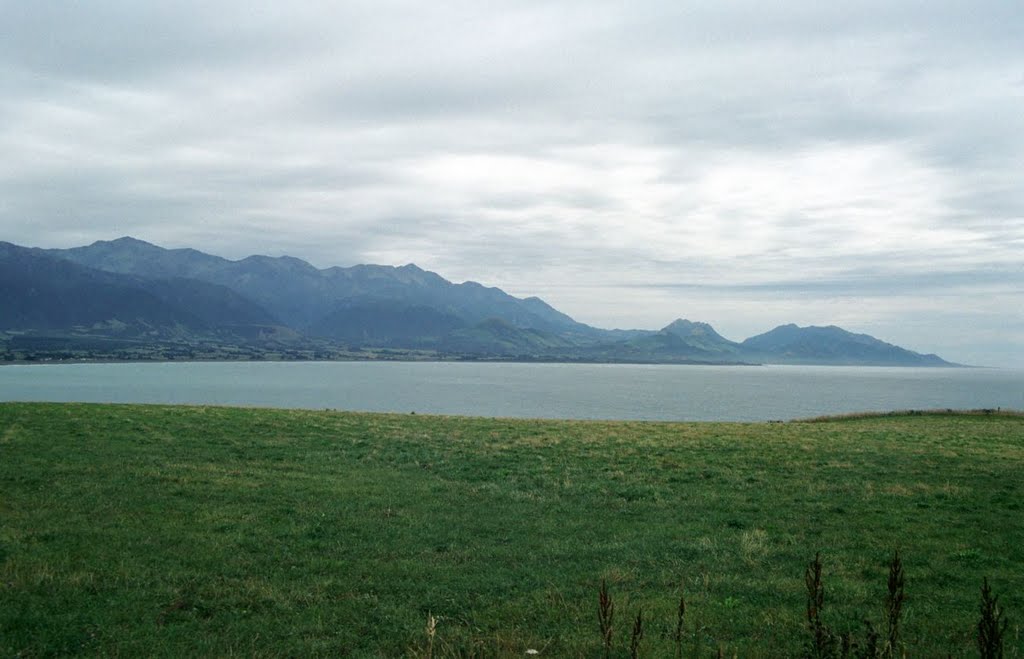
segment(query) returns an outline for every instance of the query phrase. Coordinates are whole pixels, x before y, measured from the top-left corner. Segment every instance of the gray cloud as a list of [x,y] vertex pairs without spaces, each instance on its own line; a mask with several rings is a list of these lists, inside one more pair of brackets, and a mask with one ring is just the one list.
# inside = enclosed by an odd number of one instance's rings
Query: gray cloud
[[236,259],[251,253],[291,253],[323,266],[361,262],[418,263],[454,280],[474,279],[524,295],[538,294],[582,320],[608,326],[661,326],[677,316],[711,320],[736,339],[782,322],[837,323],[961,361],[1024,364],[1021,346],[1024,228],[1024,56],[1019,46],[1024,14],[1007,2],[861,2],[849,7],[810,2],[764,3],[458,2],[432,7],[408,2],[180,3],[163,7],[98,0],[87,3],[6,3],[0,34],[0,219],[3,239],[29,245],[68,246],[129,234],[172,247],[195,246]]

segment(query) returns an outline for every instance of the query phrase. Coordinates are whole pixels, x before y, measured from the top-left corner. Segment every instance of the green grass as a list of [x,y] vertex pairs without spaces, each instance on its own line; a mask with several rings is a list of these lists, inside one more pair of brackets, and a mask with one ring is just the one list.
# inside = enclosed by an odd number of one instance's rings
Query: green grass
[[536,421],[225,408],[106,405],[0,404],[0,656],[98,655],[145,656],[401,656],[428,652],[427,619],[436,617],[433,655],[523,656],[530,647],[547,656],[600,656],[597,593],[604,580],[616,606],[615,656],[628,656],[630,624],[638,606],[645,612],[641,657],[672,656],[678,597],[686,596],[685,655],[714,656],[720,647],[741,657],[798,655],[805,641],[803,570],[819,550],[824,564],[826,622],[836,630],[862,629],[865,616],[881,624],[889,558],[898,546],[907,572],[903,633],[909,656],[976,656],[974,637],[981,581],[986,576],[1010,618],[1007,656],[1021,656],[1024,595],[1024,418],[1005,415],[925,415],[779,424],[584,422]]

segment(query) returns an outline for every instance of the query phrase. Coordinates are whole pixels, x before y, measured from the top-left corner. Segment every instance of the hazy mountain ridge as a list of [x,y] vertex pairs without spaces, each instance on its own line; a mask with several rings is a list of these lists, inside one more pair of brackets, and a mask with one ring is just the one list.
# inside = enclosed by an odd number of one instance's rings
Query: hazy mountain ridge
[[247,298],[225,287],[196,280],[178,277],[168,279],[148,278],[134,274],[123,274],[91,268],[53,255],[46,251],[22,248],[8,243],[0,243],[0,295],[5,303],[0,306],[0,330],[51,330],[133,338],[180,337],[202,335],[236,339],[254,333],[256,327],[281,325],[270,313]]
[[545,304],[515,298],[496,288],[489,288],[474,282],[456,284],[412,264],[403,266],[359,265],[346,268],[336,266],[322,270],[294,257],[250,256],[235,262],[188,249],[166,250],[142,241],[126,237],[111,241],[99,241],[90,246],[63,250],[46,250],[51,254],[100,270],[160,278],[185,277],[225,286],[249,298],[270,311],[285,324],[304,332],[315,325],[323,329],[323,319],[338,308],[343,308],[353,299],[380,299],[411,306],[427,306],[462,317],[469,323],[477,323],[492,317],[500,317],[519,327],[558,332],[573,327],[583,331],[592,330],[555,311]]
[[922,355],[870,337],[837,328],[784,325],[738,343],[722,337],[707,323],[678,319],[660,330],[605,330],[582,324],[536,297],[518,298],[475,282],[456,284],[412,264],[401,266],[363,265],[319,269],[296,257],[253,256],[233,261],[192,249],[167,249],[127,237],[70,249],[37,249],[0,243],[0,288],[9,302],[0,313],[0,331],[70,332],[117,331],[139,337],[162,335],[181,337],[212,335],[244,342],[275,341],[330,341],[357,350],[368,347],[433,351],[439,356],[657,362],[859,364],[937,366],[951,365],[935,355]]
[[0,243],[0,297],[4,301],[0,308],[0,327],[7,329],[28,329],[50,330],[79,328],[100,330],[107,327],[110,321],[117,319],[117,324],[110,326],[121,330],[148,331],[155,327],[184,327],[198,329],[202,322],[193,314],[165,303],[156,295],[143,289],[130,279],[87,268],[68,261],[56,259],[7,243]]

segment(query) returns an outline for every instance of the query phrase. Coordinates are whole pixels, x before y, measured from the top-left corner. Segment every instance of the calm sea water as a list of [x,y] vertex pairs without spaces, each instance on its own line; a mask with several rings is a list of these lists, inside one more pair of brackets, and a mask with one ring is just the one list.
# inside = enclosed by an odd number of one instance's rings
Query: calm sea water
[[210,404],[540,418],[752,421],[797,418],[826,414],[903,409],[961,408],[1024,408],[1024,370],[777,366],[586,365],[574,364],[339,362],[229,363],[159,363],[15,365],[0,367],[0,400]]

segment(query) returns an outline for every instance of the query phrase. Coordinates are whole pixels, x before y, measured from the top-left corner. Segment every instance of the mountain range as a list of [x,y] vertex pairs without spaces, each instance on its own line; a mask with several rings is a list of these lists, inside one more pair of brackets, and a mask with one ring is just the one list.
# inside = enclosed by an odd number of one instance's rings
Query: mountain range
[[165,249],[132,237],[67,249],[27,248],[0,241],[0,352],[7,360],[39,355],[103,358],[113,356],[255,358],[279,356],[297,358],[355,358],[522,359],[568,361],[701,363],[775,363],[934,366],[953,365],[934,355],[925,355],[836,327],[782,326],[737,343],[720,336],[709,324],[678,319],[660,330],[605,330],[580,323],[536,297],[518,298],[475,282],[456,284],[412,264],[402,266],[364,265],[319,269],[295,257],[254,256],[233,261],[192,249]]

